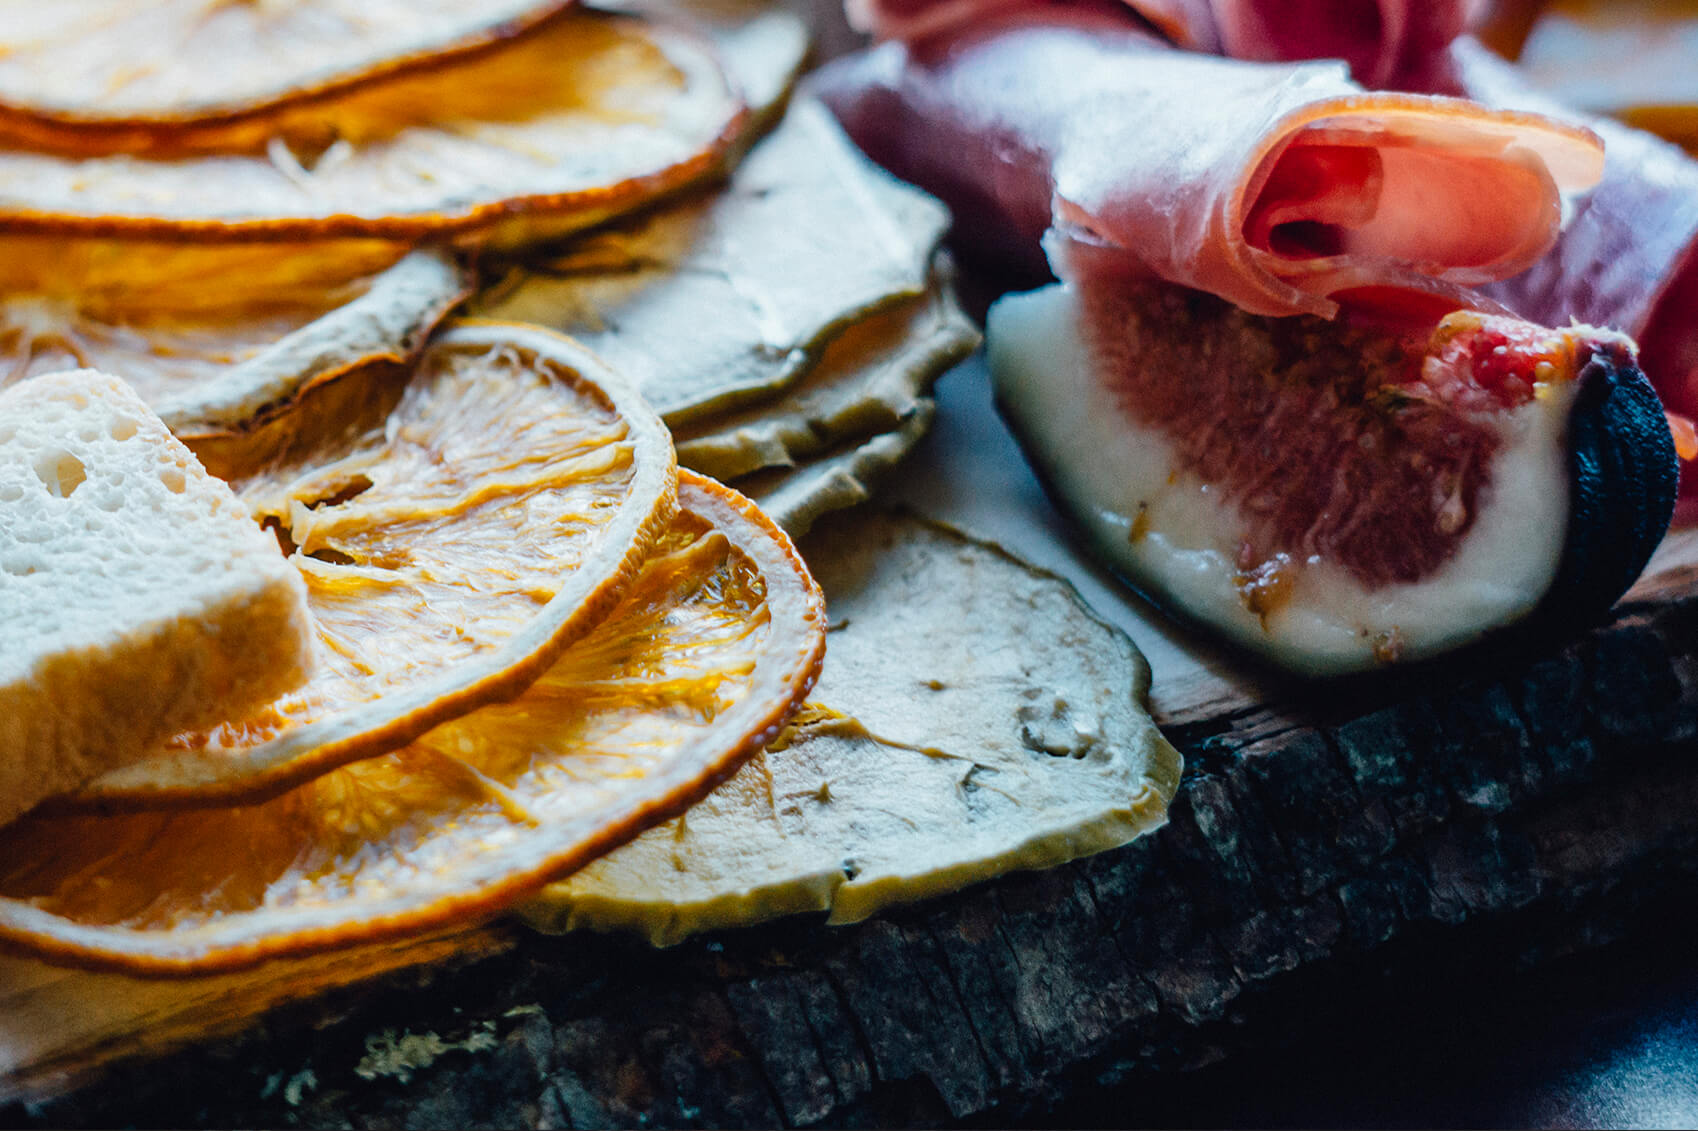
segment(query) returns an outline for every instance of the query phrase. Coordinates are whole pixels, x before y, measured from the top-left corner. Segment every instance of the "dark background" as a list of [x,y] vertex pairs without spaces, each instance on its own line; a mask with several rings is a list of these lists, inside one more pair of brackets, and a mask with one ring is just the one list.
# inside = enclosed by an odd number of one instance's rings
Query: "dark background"
[[1692,968],[1689,926],[1671,923],[1668,937],[1641,938],[1520,974],[1491,973],[1353,989],[1348,1002],[1317,1002],[1294,1041],[1196,1071],[1137,1079],[1044,1117],[1047,1125],[1225,1127],[1698,1127],[1698,974]]

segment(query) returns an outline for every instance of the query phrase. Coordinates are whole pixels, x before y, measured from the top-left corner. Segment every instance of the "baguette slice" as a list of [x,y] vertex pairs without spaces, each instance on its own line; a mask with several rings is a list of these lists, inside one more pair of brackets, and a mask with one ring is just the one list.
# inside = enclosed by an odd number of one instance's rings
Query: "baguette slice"
[[226,485],[210,475],[125,382],[95,370],[41,376],[0,392],[0,705],[0,823],[148,752],[176,733],[241,716],[304,681],[312,653],[310,622],[301,578]]

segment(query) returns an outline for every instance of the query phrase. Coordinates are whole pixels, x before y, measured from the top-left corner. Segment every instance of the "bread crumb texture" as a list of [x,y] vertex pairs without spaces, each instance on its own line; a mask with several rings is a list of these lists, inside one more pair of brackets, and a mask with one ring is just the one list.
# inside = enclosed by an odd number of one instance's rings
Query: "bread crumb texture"
[[124,381],[90,369],[40,376],[0,392],[0,665],[0,822],[140,755],[180,731],[209,726],[268,701],[304,680],[311,656],[310,623],[299,574],[223,482],[209,475]]

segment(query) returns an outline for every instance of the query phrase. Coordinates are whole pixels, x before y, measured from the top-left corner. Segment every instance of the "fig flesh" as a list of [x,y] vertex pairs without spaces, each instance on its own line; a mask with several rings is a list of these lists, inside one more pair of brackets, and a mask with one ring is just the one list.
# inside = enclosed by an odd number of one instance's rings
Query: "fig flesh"
[[1669,523],[1676,491],[1676,458],[1662,409],[1624,336],[1580,325],[1556,331],[1504,316],[1464,310],[1414,321],[1254,317],[1210,295],[1151,280],[1103,288],[1064,283],[1000,300],[989,315],[989,357],[998,403],[1057,503],[1077,522],[1106,563],[1157,603],[1287,668],[1307,675],[1337,675],[1432,657],[1529,618],[1576,625],[1607,610],[1640,573]]

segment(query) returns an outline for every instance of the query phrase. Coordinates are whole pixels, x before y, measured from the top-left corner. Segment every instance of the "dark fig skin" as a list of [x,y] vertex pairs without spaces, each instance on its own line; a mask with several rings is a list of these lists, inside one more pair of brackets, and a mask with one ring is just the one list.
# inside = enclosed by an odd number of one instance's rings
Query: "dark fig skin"
[[1593,352],[1576,379],[1580,385],[1569,418],[1570,517],[1559,574],[1530,619],[1589,623],[1604,615],[1638,578],[1669,527],[1678,493],[1678,458],[1661,401],[1628,347],[1619,342],[1593,343]]

